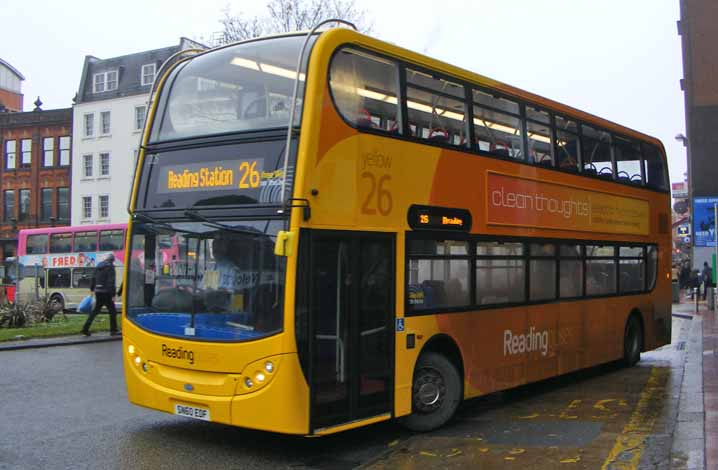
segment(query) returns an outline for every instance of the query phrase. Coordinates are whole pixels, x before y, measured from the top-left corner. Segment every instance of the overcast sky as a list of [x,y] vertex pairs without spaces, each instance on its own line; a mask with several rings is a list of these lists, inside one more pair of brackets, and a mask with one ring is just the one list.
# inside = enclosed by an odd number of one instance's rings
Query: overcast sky
[[[672,181],[682,181],[686,166],[684,148],[673,136],[685,132],[683,94],[678,86],[682,73],[680,38],[675,24],[679,17],[679,0],[473,0],[456,1],[414,0],[410,1],[358,0],[375,25],[371,35],[558,101],[660,138],[667,150]],[[44,109],[68,107],[78,88],[85,54],[105,58],[177,44],[180,36],[201,39],[220,29],[219,19],[228,3],[234,12],[263,14],[264,2],[213,0],[127,0],[107,4],[74,0],[3,1],[0,56],[24,74],[25,110],[32,110],[35,98],[40,95]]]

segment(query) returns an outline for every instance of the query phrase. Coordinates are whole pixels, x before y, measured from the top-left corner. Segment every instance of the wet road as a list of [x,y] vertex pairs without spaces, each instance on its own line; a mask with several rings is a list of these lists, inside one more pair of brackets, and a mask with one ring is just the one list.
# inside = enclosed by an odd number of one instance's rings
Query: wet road
[[466,402],[454,423],[429,434],[412,434],[390,422],[327,437],[311,439],[284,436],[183,419],[133,406],[127,402],[121,364],[121,343],[103,343],[0,353],[0,469],[55,468],[120,468],[124,469],[163,468],[388,468],[510,468],[516,465],[538,469],[622,469],[683,467],[686,460],[671,450],[676,427],[685,353],[692,327],[690,320],[675,318],[673,345],[643,355],[639,365],[629,370],[609,365]]

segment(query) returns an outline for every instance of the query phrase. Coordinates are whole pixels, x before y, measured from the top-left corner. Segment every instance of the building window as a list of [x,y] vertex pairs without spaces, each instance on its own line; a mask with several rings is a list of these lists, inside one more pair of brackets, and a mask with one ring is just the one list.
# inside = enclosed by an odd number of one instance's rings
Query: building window
[[100,113],[100,130],[101,135],[109,135],[111,132],[111,116],[110,111],[104,111]]
[[93,176],[93,156],[90,154],[85,154],[87,155],[83,155],[83,175],[86,179]]
[[112,91],[118,88],[118,73],[115,69],[115,71],[110,71],[106,73],[107,78],[106,83],[107,81],[107,88],[106,86],[107,91]]
[[28,221],[30,218],[30,189],[21,189],[19,192],[19,221]]
[[69,187],[62,187],[57,189],[57,216],[58,220],[62,221],[66,221],[70,219],[69,206]]
[[21,167],[31,167],[32,149],[32,139],[22,139],[21,142]]
[[43,138],[43,167],[52,167],[54,164],[54,137]]
[[6,165],[6,169],[16,169],[16,144],[17,144],[15,140],[8,140],[5,145]]
[[94,74],[93,83],[93,92],[96,93],[100,93],[105,91],[105,82],[106,80],[105,73],[97,73],[99,74]]
[[10,222],[15,216],[15,190],[5,190],[4,193],[4,222]]
[[153,84],[155,78],[156,68],[156,64],[147,64],[142,66],[141,73],[141,85],[144,86]]
[[104,72],[94,74],[93,79],[93,93],[101,93],[107,91],[112,91],[117,89],[118,81],[118,73],[116,69],[112,71]]
[[61,166],[69,166],[71,159],[71,154],[70,150],[71,140],[70,136],[63,136],[59,138],[60,165]]
[[52,216],[52,198],[53,188],[42,188],[41,191],[40,219],[43,222],[49,222]]
[[134,130],[142,130],[144,126],[147,107],[144,105],[140,106],[136,106],[134,109]]
[[82,218],[86,220],[91,219],[92,215],[92,198],[89,196],[86,196],[82,197]]
[[110,154],[108,153],[100,153],[100,165],[101,163],[100,174],[102,176],[109,176],[110,172]]
[[94,135],[94,114],[90,113],[84,115],[84,136],[87,137],[93,137]]
[[99,218],[104,219],[109,218],[109,196],[107,195],[100,195],[99,198]]

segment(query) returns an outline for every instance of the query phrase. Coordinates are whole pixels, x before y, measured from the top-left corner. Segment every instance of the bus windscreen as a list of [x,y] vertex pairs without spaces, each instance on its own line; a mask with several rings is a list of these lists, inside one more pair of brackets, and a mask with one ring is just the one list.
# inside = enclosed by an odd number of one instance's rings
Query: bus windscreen
[[214,341],[238,341],[256,339],[281,331],[284,288],[285,259],[274,254],[274,239],[285,222],[275,220],[191,222],[153,224],[135,223],[132,230],[130,267],[127,282],[127,317],[141,328],[163,335]]

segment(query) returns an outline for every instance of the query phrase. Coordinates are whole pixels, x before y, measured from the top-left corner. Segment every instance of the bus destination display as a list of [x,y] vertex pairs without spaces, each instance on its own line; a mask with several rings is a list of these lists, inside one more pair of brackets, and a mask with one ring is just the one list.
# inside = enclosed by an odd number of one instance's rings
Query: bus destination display
[[413,205],[409,208],[408,217],[408,222],[410,227],[417,230],[437,230],[470,231],[472,220],[470,212],[464,209],[447,208],[431,206]]
[[244,190],[250,190],[259,188],[263,180],[276,178],[275,172],[264,173],[263,168],[263,159],[250,159],[246,160],[228,160],[179,165],[161,166],[158,184],[158,193],[170,193],[188,191]]

